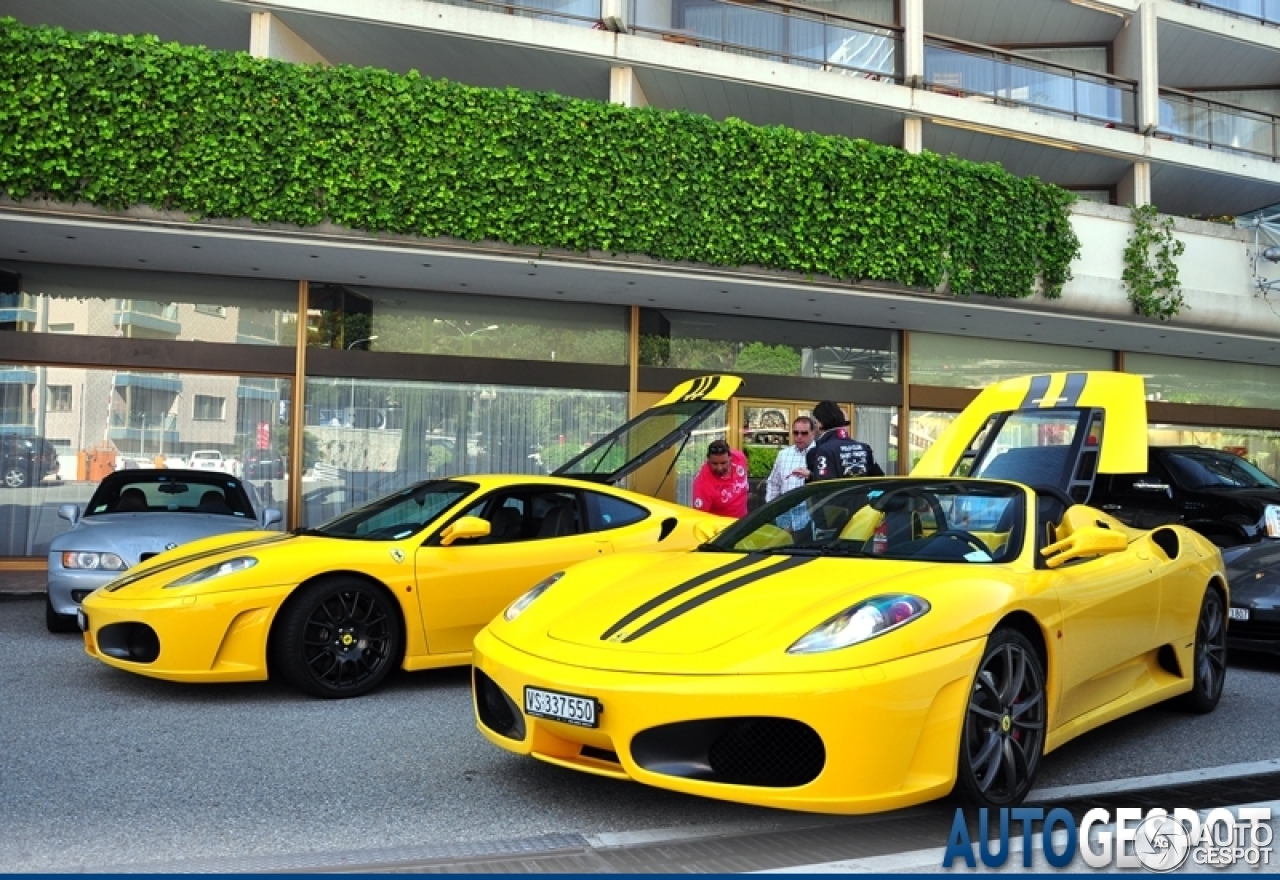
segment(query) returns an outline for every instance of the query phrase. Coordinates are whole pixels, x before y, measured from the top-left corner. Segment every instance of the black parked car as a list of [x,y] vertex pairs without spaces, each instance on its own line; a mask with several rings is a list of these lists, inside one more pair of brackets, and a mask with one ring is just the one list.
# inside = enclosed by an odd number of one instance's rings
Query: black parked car
[[1192,446],[1151,447],[1146,474],[1100,475],[1089,504],[1109,512],[1131,526],[1149,528],[1165,523],[1181,523],[1202,533],[1222,548],[1230,589],[1228,646],[1238,650],[1280,652],[1280,484],[1239,456],[1226,451]]
[[47,476],[56,475],[59,469],[59,462],[55,448],[48,440],[42,437],[14,434],[0,434],[0,456],[3,462],[0,478],[6,488],[21,488],[36,485]]
[[1152,446],[1149,451],[1148,471],[1143,474],[1099,475],[1088,504],[1109,513],[1132,527],[1147,529],[1172,522],[1195,529],[1223,548],[1255,542],[1267,537],[1280,538],[1280,484],[1239,456],[1222,450],[1192,446]]

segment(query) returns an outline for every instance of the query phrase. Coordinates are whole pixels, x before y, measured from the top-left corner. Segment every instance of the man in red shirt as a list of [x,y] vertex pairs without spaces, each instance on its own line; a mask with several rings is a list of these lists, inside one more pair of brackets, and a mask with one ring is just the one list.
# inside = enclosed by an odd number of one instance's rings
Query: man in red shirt
[[724,440],[716,440],[709,445],[705,462],[693,481],[693,507],[704,512],[727,517],[740,518],[746,514],[749,490],[746,455],[737,450],[732,450]]

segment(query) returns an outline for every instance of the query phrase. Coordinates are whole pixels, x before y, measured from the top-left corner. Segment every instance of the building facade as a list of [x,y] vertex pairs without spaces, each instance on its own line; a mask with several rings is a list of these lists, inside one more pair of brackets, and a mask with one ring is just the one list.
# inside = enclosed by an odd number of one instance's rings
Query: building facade
[[[679,498],[713,435],[746,446],[761,470],[795,418],[821,399],[840,400],[889,473],[903,472],[982,385],[1037,370],[1120,369],[1146,376],[1153,440],[1230,447],[1280,477],[1280,323],[1257,230],[1221,221],[1280,203],[1280,7],[1260,0],[839,0],[798,4],[760,0],[520,0],[516,3],[300,0],[246,4],[224,0],[0,0],[0,12],[24,25],[137,34],[297,63],[375,67],[485,87],[548,91],[592,101],[679,110],[993,163],[1077,192],[1070,219],[1081,248],[1061,298],[994,299],[751,267],[723,268],[615,254],[221,219],[200,219],[142,205],[113,209],[35,198],[0,200],[0,433],[47,437],[60,453],[60,469],[0,498],[0,556],[17,565],[40,558],[58,530],[57,503],[85,501],[103,468],[179,464],[196,451],[217,450],[299,525],[313,524],[407,479],[469,471],[545,472],[692,374],[733,371],[747,378],[724,423],[697,437],[659,491]],[[1123,279],[1125,246],[1135,228],[1129,205],[1152,205],[1172,220],[1185,307],[1168,321],[1135,316]]]

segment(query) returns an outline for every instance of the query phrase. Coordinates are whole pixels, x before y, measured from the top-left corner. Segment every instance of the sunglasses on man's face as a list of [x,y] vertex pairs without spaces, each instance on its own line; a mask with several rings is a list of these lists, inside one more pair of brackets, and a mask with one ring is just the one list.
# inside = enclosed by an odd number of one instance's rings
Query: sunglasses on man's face
[[808,436],[811,432],[807,430],[802,430],[794,429],[793,434],[797,436]]

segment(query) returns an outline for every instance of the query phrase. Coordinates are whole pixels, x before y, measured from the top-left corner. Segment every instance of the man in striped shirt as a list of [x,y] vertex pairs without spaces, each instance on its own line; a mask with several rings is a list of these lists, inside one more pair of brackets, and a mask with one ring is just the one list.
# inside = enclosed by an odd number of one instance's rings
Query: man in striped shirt
[[[781,495],[805,484],[808,473],[806,465],[806,455],[814,440],[814,421],[806,415],[795,419],[792,426],[793,445],[786,446],[779,451],[772,470],[766,482],[765,495],[766,502],[773,501]],[[795,533],[809,524],[808,513],[802,505],[779,516],[778,525]]]

